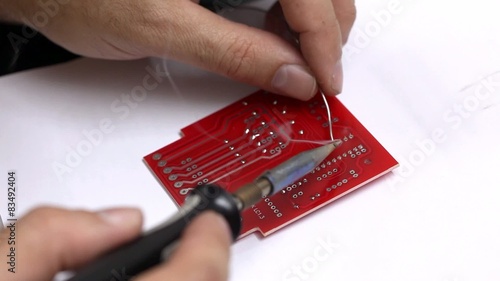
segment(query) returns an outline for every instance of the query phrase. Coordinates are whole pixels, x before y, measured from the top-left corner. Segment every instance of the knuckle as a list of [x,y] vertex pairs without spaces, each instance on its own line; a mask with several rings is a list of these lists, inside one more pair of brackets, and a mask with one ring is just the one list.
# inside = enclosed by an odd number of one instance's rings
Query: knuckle
[[31,235],[24,235],[23,238],[27,244],[32,244],[36,245],[40,243],[40,241],[47,241],[46,246],[54,244],[48,238],[59,234],[62,227],[66,227],[65,221],[60,220],[64,218],[64,212],[60,209],[52,207],[39,207],[32,210],[28,213],[20,220],[19,225],[20,232],[25,232]]
[[252,75],[255,71],[253,64],[256,56],[254,43],[246,38],[237,37],[232,40],[225,52],[222,56],[219,65],[219,69],[221,73],[227,76],[240,80]]
[[60,219],[62,218],[63,214],[61,210],[53,207],[47,207],[39,207],[34,209],[27,214],[25,218],[25,222],[29,224],[30,229],[34,231],[38,231],[49,232],[53,230],[58,227]]
[[38,207],[29,212],[26,216],[27,219],[40,220],[45,221],[55,217],[60,216],[61,211],[59,209],[52,207],[45,206],[41,207]]

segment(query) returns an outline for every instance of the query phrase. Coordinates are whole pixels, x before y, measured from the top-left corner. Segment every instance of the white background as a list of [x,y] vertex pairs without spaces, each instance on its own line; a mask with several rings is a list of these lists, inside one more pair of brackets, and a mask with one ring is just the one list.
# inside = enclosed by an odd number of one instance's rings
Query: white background
[[[403,165],[393,174],[376,181],[265,239],[253,234],[236,243],[232,249],[231,280],[240,280],[439,281],[500,280],[500,187],[498,173],[500,154],[498,143],[500,128],[500,21],[497,1],[419,1],[359,0],[358,18],[349,43],[345,49],[345,89],[340,99]],[[0,174],[15,168],[19,178],[18,206],[20,215],[36,205],[50,204],[73,208],[98,209],[120,205],[139,206],[146,216],[145,229],[151,228],[176,210],[175,205],[141,161],[143,156],[179,138],[178,133],[181,128],[252,92],[254,88],[174,63],[167,64],[181,94],[177,93],[166,79],[123,118],[111,109],[112,103],[124,105],[120,98],[142,83],[149,61],[117,62],[82,59],[67,64],[21,73],[0,78]],[[110,119],[114,129],[77,165],[59,178],[53,167],[54,163],[65,163],[65,159],[85,138],[83,132],[97,129],[102,119]],[[332,251],[319,257],[314,254],[326,241],[334,241]],[[6,205],[6,189],[0,197],[0,206]],[[1,206],[0,215],[5,219],[7,211]]]

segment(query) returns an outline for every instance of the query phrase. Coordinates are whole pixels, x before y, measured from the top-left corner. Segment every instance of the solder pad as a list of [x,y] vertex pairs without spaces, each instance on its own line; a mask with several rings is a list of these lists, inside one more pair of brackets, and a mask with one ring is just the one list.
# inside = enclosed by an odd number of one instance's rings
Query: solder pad
[[[178,205],[182,205],[189,192],[193,187],[207,183],[215,183],[231,191],[253,180],[267,170],[303,151],[317,147],[330,138],[330,125],[325,103],[320,95],[307,102],[302,102],[262,91],[258,91],[182,129],[182,138],[143,158],[151,170]],[[324,162],[308,175],[287,187],[283,191],[263,200],[243,213],[242,237],[258,230],[266,236],[392,170],[399,164],[343,105],[336,97],[328,97],[328,102],[331,112],[331,121],[334,137],[342,140],[343,144],[334,151]]]

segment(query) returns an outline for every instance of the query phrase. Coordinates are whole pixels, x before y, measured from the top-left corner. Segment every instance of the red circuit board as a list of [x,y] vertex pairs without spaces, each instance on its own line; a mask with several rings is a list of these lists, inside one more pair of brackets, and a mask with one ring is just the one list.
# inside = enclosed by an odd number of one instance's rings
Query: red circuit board
[[[259,91],[216,112],[183,129],[181,139],[146,156],[144,160],[177,204],[181,206],[192,187],[207,183],[215,183],[231,191],[253,180],[267,170],[303,151],[317,147],[331,138],[326,106],[320,94],[308,102],[303,102],[265,92]],[[331,112],[333,136],[344,141],[324,162],[308,175],[287,187],[283,191],[263,200],[243,213],[243,226],[240,238],[258,230],[266,236],[390,171],[399,164],[342,104],[336,97],[327,98]]]

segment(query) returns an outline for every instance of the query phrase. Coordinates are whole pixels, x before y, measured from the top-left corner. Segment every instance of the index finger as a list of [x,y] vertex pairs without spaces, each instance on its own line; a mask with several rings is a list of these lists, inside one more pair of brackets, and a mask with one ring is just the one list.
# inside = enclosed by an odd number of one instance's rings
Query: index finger
[[304,57],[315,76],[318,83],[326,95],[334,95],[340,93],[342,89],[342,80],[343,78],[341,60],[342,48],[342,36],[340,26],[335,13],[334,7],[331,0],[280,0],[285,17],[292,30],[299,33],[301,50]]

